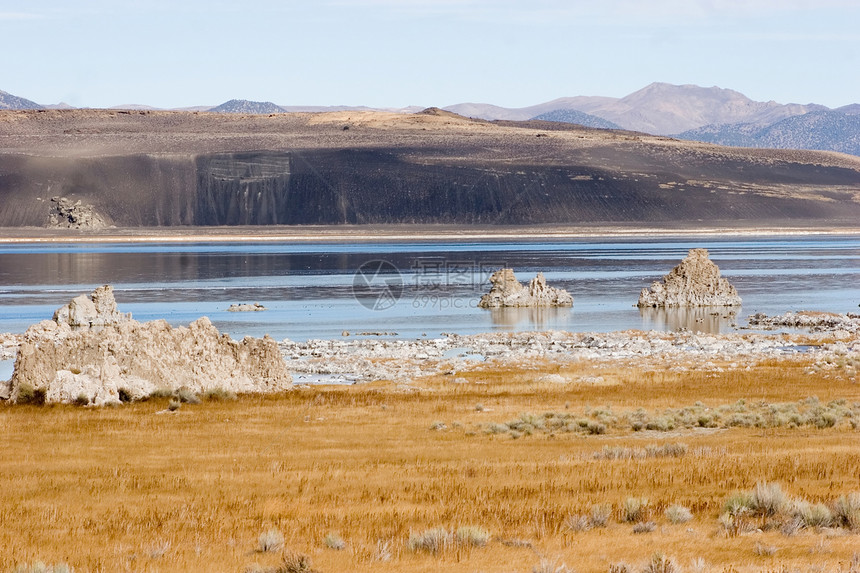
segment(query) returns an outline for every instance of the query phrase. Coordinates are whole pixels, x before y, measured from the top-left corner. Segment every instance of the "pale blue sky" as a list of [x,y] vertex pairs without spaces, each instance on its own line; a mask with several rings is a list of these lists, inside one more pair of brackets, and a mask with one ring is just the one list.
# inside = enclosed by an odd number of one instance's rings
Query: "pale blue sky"
[[0,89],[45,104],[65,101],[75,106],[98,107],[135,103],[164,107],[215,105],[232,98],[272,101],[282,105],[444,106],[464,102],[485,102],[510,107],[529,106],[559,97],[581,95],[623,96],[655,81],[732,88],[754,99],[839,106],[860,101],[860,0],[498,0],[307,0],[303,1],[139,0],[0,0]]

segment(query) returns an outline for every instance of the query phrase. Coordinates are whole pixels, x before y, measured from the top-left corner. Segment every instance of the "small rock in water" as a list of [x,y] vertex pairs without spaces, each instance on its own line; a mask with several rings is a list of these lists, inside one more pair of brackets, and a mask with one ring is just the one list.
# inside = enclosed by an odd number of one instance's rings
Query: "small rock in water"
[[231,312],[248,312],[263,311],[268,309],[258,302],[252,304],[242,303],[237,303],[231,304],[227,310]]

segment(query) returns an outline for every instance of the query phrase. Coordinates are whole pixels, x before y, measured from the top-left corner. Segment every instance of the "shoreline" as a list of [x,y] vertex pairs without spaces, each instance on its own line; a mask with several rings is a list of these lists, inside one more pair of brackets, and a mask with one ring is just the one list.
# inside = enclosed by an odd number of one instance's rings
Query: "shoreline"
[[676,227],[631,227],[616,225],[585,227],[563,226],[471,226],[427,225],[333,226],[211,227],[115,228],[96,230],[49,229],[28,227],[16,228],[0,228],[0,244],[85,244],[118,243],[140,244],[151,243],[193,243],[197,242],[220,243],[238,242],[275,243],[338,242],[353,241],[362,243],[471,240],[478,241],[530,241],[553,240],[696,237],[701,238],[732,237],[825,236],[860,236],[860,227],[790,226],[771,225],[753,228],[740,226]]

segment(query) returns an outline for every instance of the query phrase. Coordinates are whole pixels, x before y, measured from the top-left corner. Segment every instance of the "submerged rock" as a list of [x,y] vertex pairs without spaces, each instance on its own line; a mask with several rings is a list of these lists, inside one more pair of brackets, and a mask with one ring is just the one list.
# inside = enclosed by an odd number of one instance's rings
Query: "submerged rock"
[[237,393],[268,392],[290,388],[292,380],[275,341],[267,336],[262,339],[247,337],[238,342],[220,333],[205,316],[184,327],[172,327],[164,320],[141,323],[118,312],[109,287],[100,287],[88,300],[96,310],[94,316],[86,303],[71,304],[57,311],[55,320],[43,321],[27,330],[20,345],[11,382],[10,400],[20,402],[36,399],[47,402],[83,402],[95,405],[119,402],[121,391],[124,399],[140,399],[158,390],[178,391],[181,387],[195,393],[221,389]]
[[263,311],[268,309],[263,305],[258,302],[256,302],[252,304],[244,303],[233,303],[228,307],[227,311],[234,312],[248,312]]
[[638,300],[638,307],[684,307],[707,306],[741,306],[741,300],[735,288],[725,279],[720,277],[719,267],[710,260],[706,249],[699,248],[690,250],[687,257],[660,281],[654,282],[650,289],[643,289]]
[[553,287],[547,285],[543,273],[538,273],[536,277],[530,281],[528,287],[524,287],[516,278],[512,269],[504,268],[497,271],[490,276],[492,286],[490,292],[482,297],[478,305],[482,308],[521,307],[563,307],[572,306],[573,298],[567,291]]

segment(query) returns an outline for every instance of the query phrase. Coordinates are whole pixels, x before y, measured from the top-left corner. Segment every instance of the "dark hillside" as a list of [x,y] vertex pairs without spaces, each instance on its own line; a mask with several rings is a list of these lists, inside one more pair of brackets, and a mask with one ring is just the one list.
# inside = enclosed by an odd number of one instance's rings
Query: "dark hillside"
[[0,113],[0,226],[42,226],[48,222],[52,196],[64,196],[90,206],[116,226],[445,223],[464,224],[688,223],[716,220],[756,223],[779,220],[816,221],[820,224],[850,224],[860,220],[860,159],[832,153],[734,149],[627,132],[588,129],[564,124],[471,121],[452,114],[403,115],[367,112],[262,116],[183,113],[74,110]]

